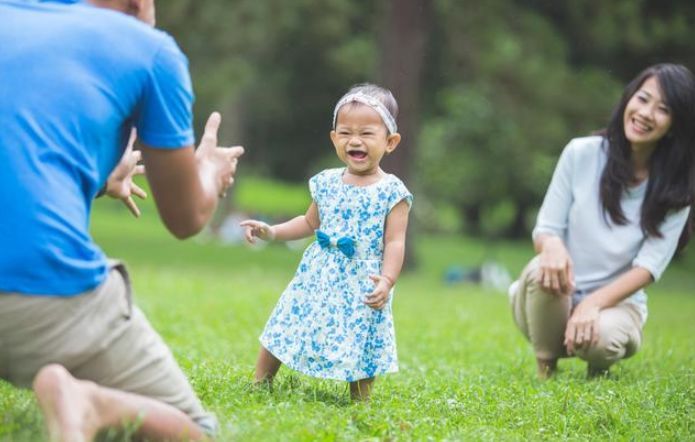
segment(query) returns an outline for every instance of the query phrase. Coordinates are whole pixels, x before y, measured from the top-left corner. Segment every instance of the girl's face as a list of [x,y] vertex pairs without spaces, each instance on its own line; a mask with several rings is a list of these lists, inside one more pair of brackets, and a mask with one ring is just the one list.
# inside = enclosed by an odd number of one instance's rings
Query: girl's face
[[629,100],[626,106],[623,119],[625,136],[632,146],[633,151],[653,150],[657,144],[668,132],[671,127],[672,121],[671,111],[664,101],[661,89],[655,75],[647,79]]
[[401,138],[398,133],[388,135],[387,129],[378,113],[369,106],[358,103],[348,103],[338,111],[336,122],[336,128],[330,135],[338,156],[346,165],[349,172],[355,175],[371,175],[379,172],[379,164],[384,155],[393,151],[397,146]]

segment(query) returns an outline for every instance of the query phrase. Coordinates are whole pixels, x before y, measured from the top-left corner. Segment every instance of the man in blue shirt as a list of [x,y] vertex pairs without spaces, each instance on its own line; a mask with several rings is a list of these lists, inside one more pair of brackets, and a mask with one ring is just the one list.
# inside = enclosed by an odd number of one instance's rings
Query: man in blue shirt
[[214,418],[205,412],[168,349],[139,310],[131,304],[129,279],[122,264],[110,264],[88,233],[92,201],[122,155],[132,126],[137,129],[151,190],[164,225],[178,238],[186,238],[200,231],[214,212],[218,199],[232,182],[241,148],[217,148],[218,113],[211,115],[197,151],[193,145],[192,110],[193,97],[187,61],[171,37],[154,29],[154,0],[0,0],[0,123],[4,133],[0,141],[0,275],[0,377],[21,386],[33,385],[53,440],[89,440],[101,429],[140,421],[140,432],[147,438],[173,440],[180,438],[196,440],[215,430]]

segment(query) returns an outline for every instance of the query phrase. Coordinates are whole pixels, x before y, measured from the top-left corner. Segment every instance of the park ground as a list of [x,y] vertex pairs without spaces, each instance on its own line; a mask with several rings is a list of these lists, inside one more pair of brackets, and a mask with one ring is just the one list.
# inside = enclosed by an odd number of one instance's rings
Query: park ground
[[[577,360],[562,360],[557,378],[542,383],[535,378],[534,360],[528,345],[514,327],[505,294],[470,283],[447,283],[443,275],[450,268],[474,266],[492,258],[516,274],[532,254],[530,243],[497,242],[453,236],[419,235],[416,241],[416,269],[405,274],[398,282],[394,305],[400,365],[399,373],[379,378],[370,403],[351,403],[344,383],[312,379],[283,368],[272,391],[254,388],[251,383],[258,346],[258,336],[276,300],[293,273],[302,251],[275,244],[256,249],[220,244],[205,234],[186,242],[175,241],[163,230],[152,207],[145,206],[142,220],[132,220],[123,208],[111,201],[98,202],[92,223],[94,236],[108,254],[125,260],[130,266],[137,302],[170,346],[206,406],[217,414],[221,423],[220,440],[261,441],[452,440],[695,440],[695,252],[674,263],[659,283],[648,290],[650,312],[641,352],[615,367],[608,379],[586,380],[584,364]],[[42,421],[32,393],[0,382],[0,441],[42,441]]]

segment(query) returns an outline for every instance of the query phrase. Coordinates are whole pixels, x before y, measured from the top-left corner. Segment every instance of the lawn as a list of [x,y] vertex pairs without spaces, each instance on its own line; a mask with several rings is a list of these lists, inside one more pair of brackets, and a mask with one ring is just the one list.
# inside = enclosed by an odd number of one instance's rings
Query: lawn
[[[532,353],[513,324],[505,295],[471,284],[445,284],[442,275],[450,265],[477,265],[484,259],[496,259],[516,274],[532,252],[529,243],[496,243],[453,237],[419,237],[417,243],[417,269],[400,278],[394,305],[401,372],[377,380],[375,393],[370,403],[350,403],[344,383],[313,379],[282,368],[273,391],[253,388],[251,382],[258,345],[257,338],[275,302],[299,260],[301,252],[278,243],[261,249],[220,245],[202,236],[186,242],[173,241],[158,223],[156,215],[148,205],[141,220],[132,220],[122,207],[108,201],[97,203],[93,223],[93,234],[109,255],[125,259],[130,266],[138,303],[169,344],[206,406],[217,414],[223,427],[219,440],[264,441],[306,440],[333,441],[366,440],[606,440],[695,440],[695,348],[693,342],[695,303],[695,252],[672,266],[660,283],[650,289],[650,315],[641,352],[613,369],[611,378],[587,381],[583,364],[575,359],[562,361],[558,378],[545,382],[536,381]],[[0,382],[0,441],[41,440],[42,423],[32,394]]]

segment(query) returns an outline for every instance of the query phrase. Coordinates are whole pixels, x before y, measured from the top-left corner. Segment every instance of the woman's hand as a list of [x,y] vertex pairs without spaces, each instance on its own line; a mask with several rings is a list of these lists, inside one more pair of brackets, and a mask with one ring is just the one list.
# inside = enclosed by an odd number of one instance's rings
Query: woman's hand
[[581,348],[588,347],[597,343],[599,335],[599,319],[600,307],[593,302],[589,296],[576,306],[567,323],[564,342],[568,354],[572,356],[577,348]]
[[556,236],[546,236],[542,242],[542,248],[539,257],[538,281],[543,289],[558,296],[562,295],[569,296],[574,289],[574,283],[573,264],[570,256],[561,239]]
[[273,227],[264,222],[255,220],[245,220],[240,223],[241,226],[245,228],[245,237],[248,242],[252,244],[255,243],[255,237],[268,241],[272,241],[275,237],[275,233]]
[[393,285],[392,279],[383,275],[371,275],[370,278],[375,284],[374,290],[367,297],[365,301],[366,305],[374,309],[382,309],[386,304],[388,300],[390,291]]

